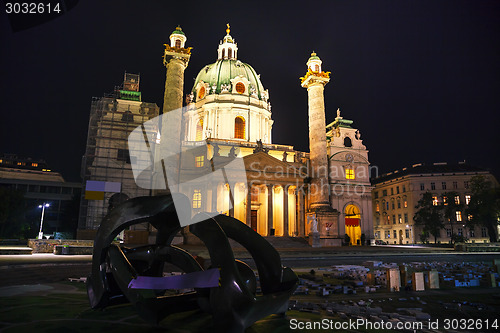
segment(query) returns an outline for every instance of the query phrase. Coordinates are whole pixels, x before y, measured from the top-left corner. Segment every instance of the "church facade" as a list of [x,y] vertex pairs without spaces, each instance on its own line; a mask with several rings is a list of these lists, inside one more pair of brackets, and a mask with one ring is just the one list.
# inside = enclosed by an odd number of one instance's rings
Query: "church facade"
[[239,59],[238,46],[227,28],[226,34],[219,44],[216,61],[203,67],[200,71],[188,96],[183,96],[183,76],[191,55],[191,49],[185,46],[187,38],[179,26],[170,36],[170,43],[165,46],[164,63],[167,68],[163,114],[182,107],[184,99],[187,103],[182,116],[182,134],[179,143],[185,148],[195,148],[203,143],[208,149],[192,156],[186,156],[184,165],[188,165],[193,174],[202,173],[214,165],[214,161],[242,157],[246,171],[246,178],[233,179],[229,178],[215,180],[209,184],[192,182],[183,191],[190,198],[194,214],[204,211],[216,212],[233,216],[264,236],[308,237],[311,246],[336,246],[348,241],[352,245],[367,243],[373,238],[368,152],[362,142],[360,131],[352,127],[353,121],[342,118],[339,109],[334,122],[327,126],[323,92],[331,74],[322,70],[322,60],[313,52],[308,60],[305,76],[301,78],[301,84],[307,91],[309,124],[310,152],[296,151],[293,146],[273,143],[272,130],[273,124],[269,91],[263,86],[260,76],[253,67]]

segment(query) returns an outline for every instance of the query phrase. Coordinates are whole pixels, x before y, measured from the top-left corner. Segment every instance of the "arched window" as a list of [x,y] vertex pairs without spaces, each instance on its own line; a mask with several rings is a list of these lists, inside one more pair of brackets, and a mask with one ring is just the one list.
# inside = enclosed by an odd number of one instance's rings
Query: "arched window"
[[344,140],[344,146],[347,147],[352,147],[352,142],[350,138],[349,137],[345,137]]
[[235,89],[237,93],[241,94],[245,93],[245,85],[241,82],[237,82],[239,83],[236,83]]
[[225,49],[222,49],[222,59],[226,58],[225,57]]
[[315,67],[315,71],[318,72],[320,71],[320,69],[319,65],[316,64]]
[[245,120],[241,117],[236,117],[235,120],[235,130],[234,135],[236,139],[245,139]]
[[232,57],[232,49],[230,48],[228,48],[228,58],[231,59]]
[[199,141],[203,140],[203,118],[201,118],[198,122],[196,128],[196,132],[195,141]]
[[181,40],[180,39],[176,39],[175,42],[175,46],[176,48],[180,48],[181,46]]

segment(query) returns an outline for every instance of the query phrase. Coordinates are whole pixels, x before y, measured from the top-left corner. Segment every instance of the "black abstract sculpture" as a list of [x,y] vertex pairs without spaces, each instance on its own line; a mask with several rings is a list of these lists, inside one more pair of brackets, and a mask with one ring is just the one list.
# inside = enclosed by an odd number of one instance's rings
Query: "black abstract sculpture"
[[[219,286],[207,288],[195,288],[194,291],[172,296],[165,296],[165,290],[143,289],[129,289],[129,283],[139,276],[161,277],[165,263],[170,263],[180,268],[186,273],[199,272],[204,270],[189,253],[182,249],[171,245],[173,238],[180,229],[178,218],[176,211],[190,211],[190,202],[186,197],[176,200],[176,208],[171,195],[133,198],[114,208],[104,219],[99,229],[95,240],[91,275],[86,282],[91,308],[103,308],[113,305],[130,302],[135,306],[141,317],[152,324],[157,324],[171,314],[190,310],[199,309],[212,314],[214,327],[221,332],[242,332],[256,321],[274,313],[284,314],[287,309],[289,297],[296,288],[298,279],[294,272],[289,268],[282,267],[279,254],[266,240],[253,230],[238,220],[224,215],[212,217],[205,213],[206,219],[190,226],[191,232],[203,241],[209,252],[212,268],[218,268],[220,273]],[[148,222],[158,230],[156,244],[127,249],[112,244],[113,239],[123,230],[131,225]],[[252,269],[245,263],[234,258],[228,238],[235,240],[248,250],[255,262],[259,273],[262,295],[256,295],[257,281]],[[182,209],[181,205],[186,205],[186,210]]]

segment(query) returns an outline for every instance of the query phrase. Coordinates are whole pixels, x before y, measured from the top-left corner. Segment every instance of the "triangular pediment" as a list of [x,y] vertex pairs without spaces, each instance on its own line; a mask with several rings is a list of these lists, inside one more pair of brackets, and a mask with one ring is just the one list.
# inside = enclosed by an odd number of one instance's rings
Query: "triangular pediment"
[[247,174],[251,178],[283,180],[298,178],[302,179],[306,176],[300,174],[305,172],[305,170],[301,170],[290,163],[282,161],[264,152],[259,152],[243,157]]

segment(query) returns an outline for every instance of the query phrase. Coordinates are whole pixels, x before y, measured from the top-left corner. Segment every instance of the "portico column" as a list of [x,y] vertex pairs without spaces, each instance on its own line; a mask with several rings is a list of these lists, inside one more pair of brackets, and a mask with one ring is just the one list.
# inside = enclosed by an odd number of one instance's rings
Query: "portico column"
[[304,198],[303,187],[297,189],[298,211],[298,224],[297,222],[298,228],[298,236],[300,237],[304,237],[305,225],[305,209]]
[[230,206],[229,211],[229,215],[230,217],[234,217],[234,207],[235,201],[234,203],[234,198],[235,192],[234,194],[235,188],[235,182],[231,182],[233,183],[228,183],[229,189],[229,204]]
[[268,236],[274,236],[273,216],[273,185],[271,184],[267,184],[268,196]]
[[216,183],[212,183],[211,185],[212,191],[211,206],[212,212],[217,212],[217,202],[218,188],[218,184]]
[[288,201],[288,191],[289,185],[283,185],[283,225],[283,236],[289,236],[289,231],[288,233],[289,227],[289,223],[288,218],[289,220]]
[[247,189],[246,208],[246,223],[250,228],[251,226],[251,198],[252,186],[249,182],[247,185]]

